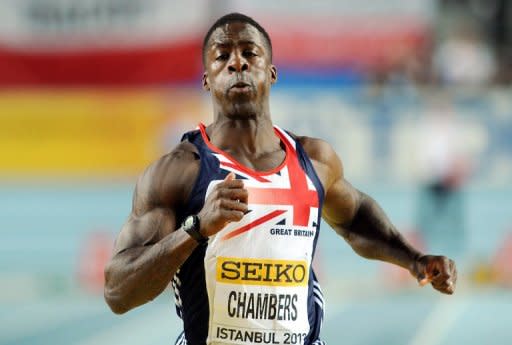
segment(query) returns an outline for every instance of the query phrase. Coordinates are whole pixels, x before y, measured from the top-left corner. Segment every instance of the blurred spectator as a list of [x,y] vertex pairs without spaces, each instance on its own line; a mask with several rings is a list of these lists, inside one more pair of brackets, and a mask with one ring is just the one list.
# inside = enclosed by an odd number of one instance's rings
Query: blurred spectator
[[417,226],[423,236],[427,250],[434,252],[446,252],[455,257],[460,257],[466,248],[465,200],[462,188],[468,172],[468,165],[461,135],[462,125],[458,119],[450,101],[439,95],[433,97],[425,118],[419,125],[419,158],[424,177],[424,182],[419,195],[417,207]]
[[439,44],[434,54],[434,72],[442,84],[470,85],[474,86],[483,85],[487,85],[493,81],[495,77],[497,67],[494,53],[490,47],[480,36],[475,28],[467,24],[465,24],[454,30]]

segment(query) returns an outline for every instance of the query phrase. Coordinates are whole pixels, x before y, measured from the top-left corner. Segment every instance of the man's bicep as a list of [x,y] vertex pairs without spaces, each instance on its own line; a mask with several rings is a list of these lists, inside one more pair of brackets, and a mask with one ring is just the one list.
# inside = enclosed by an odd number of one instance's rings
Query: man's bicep
[[122,228],[115,245],[114,253],[116,254],[131,248],[155,244],[176,229],[176,211],[180,206],[185,204],[191,191],[192,182],[197,178],[199,166],[195,149],[191,143],[181,143],[172,151],[150,165],[140,177],[135,188],[133,200],[132,211],[127,221]]
[[345,180],[342,161],[331,145],[324,141],[317,139],[302,137],[301,142],[309,156],[316,162],[315,168],[321,179],[325,189],[325,195],[322,216],[326,222],[330,225],[341,235],[345,235],[345,228],[350,225],[358,209],[360,200],[360,193],[349,183]]
[[132,213],[122,228],[115,243],[114,254],[120,253],[128,249],[155,244],[167,235],[175,230],[176,226],[176,220],[174,211],[172,209],[157,207],[139,215]]
[[327,191],[324,203],[322,215],[326,222],[333,227],[336,231],[342,235],[345,235],[345,229],[349,227],[353,220],[358,210],[360,203],[360,194],[358,190],[353,187],[350,183],[340,176],[330,187]]

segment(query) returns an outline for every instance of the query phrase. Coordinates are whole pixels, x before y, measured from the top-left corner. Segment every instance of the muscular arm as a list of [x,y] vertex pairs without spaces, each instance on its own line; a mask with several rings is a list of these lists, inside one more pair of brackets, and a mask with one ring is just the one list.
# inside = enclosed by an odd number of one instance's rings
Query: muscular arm
[[[199,173],[199,158],[194,146],[189,143],[182,143],[172,152],[159,160],[148,168],[138,181],[134,195],[132,211],[121,231],[115,245],[114,254],[105,269],[105,286],[104,293],[106,301],[114,313],[123,313],[155,298],[164,290],[176,272],[199,244],[180,228],[176,229],[176,210],[187,202],[193,185]],[[228,174],[225,180],[214,186],[198,216],[200,220],[200,231],[202,235],[208,237],[219,231],[229,222],[241,220],[247,210],[247,192],[241,180],[236,180],[234,174]]]
[[315,162],[317,170],[325,187],[325,198],[322,216],[331,227],[348,242],[355,252],[366,258],[380,260],[398,265],[406,269],[423,284],[431,282],[434,287],[442,292],[452,294],[456,280],[456,270],[453,261],[443,256],[424,255],[409,244],[397,230],[374,199],[353,187],[344,177],[342,164],[339,158],[330,145],[318,139],[302,138],[304,148]]
[[106,301],[115,313],[123,313],[133,308],[152,300],[164,290],[177,270],[193,251],[197,244],[185,231],[175,231],[175,208],[184,201],[190,191],[191,185],[198,174],[198,164],[192,147],[188,144],[182,144],[171,153],[165,156],[149,167],[139,179],[134,194],[132,212],[117,238],[113,256],[105,269],[105,286],[104,293]]
[[[376,259],[399,265],[414,274],[416,268],[415,263],[423,255],[410,245],[397,230],[374,199],[351,186],[342,176],[329,188],[326,196],[323,217],[337,233],[343,237],[359,255],[369,259]],[[348,212],[340,212],[340,206],[347,211]]]

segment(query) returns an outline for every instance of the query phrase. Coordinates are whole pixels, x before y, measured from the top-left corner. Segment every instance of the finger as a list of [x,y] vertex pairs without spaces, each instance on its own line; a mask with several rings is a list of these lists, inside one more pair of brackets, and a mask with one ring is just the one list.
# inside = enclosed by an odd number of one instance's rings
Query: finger
[[221,207],[226,210],[235,210],[240,211],[244,213],[246,213],[248,209],[248,207],[246,203],[238,202],[234,200],[226,199],[222,199],[221,202]]
[[447,258],[443,257],[440,261],[435,261],[431,268],[432,280],[433,285],[443,284],[445,282],[453,282],[453,269],[454,271],[453,261]]
[[419,285],[422,287],[430,283],[433,280],[429,277],[424,276],[426,277],[423,278],[418,280]]
[[220,197],[233,200],[238,200],[241,202],[247,203],[248,197],[248,192],[246,189],[240,188],[237,189],[233,188],[228,189],[224,188],[225,189],[221,189],[219,193]]
[[448,275],[450,275],[452,266],[451,265],[451,260],[445,257],[444,257],[439,261],[437,263],[437,270],[439,271],[439,275],[443,276]]
[[451,273],[448,273],[444,274],[440,274],[432,278],[432,283],[435,284],[441,284],[447,282],[454,282],[454,277]]
[[447,290],[446,288],[447,293],[452,294],[454,293],[456,285],[455,282],[451,281],[448,284]]
[[431,259],[426,265],[424,269],[424,276],[429,278],[430,280],[431,281],[435,279],[441,275],[447,275],[448,273],[447,268],[443,266],[445,266],[445,262],[438,257]]
[[226,180],[222,182],[223,183],[219,185],[219,188],[242,188],[244,187],[244,183],[243,180],[239,179],[234,179],[232,180]]
[[228,210],[225,209],[221,210],[221,212],[222,217],[228,222],[235,222],[239,221],[243,218],[244,214],[242,211],[234,210]]
[[228,181],[236,179],[236,175],[232,172],[229,172],[226,176],[224,180],[224,181]]
[[221,183],[217,184],[217,188],[227,187],[228,188],[239,188],[243,187],[243,180],[239,179],[236,178],[236,174],[232,172],[229,172]]
[[452,281],[448,281],[438,284],[432,284],[435,289],[441,292],[448,294],[453,294],[455,287]]
[[433,280],[432,282],[432,286],[435,288],[440,289],[444,289],[448,287],[453,286],[453,281],[450,279],[445,279],[443,280]]
[[426,285],[430,283],[432,279],[431,274],[430,276],[424,267],[422,272],[420,269],[420,271],[417,277],[416,277],[418,282],[421,287]]
[[442,292],[449,294],[453,294],[455,290],[455,285],[454,283],[450,281],[450,283],[449,281],[446,287]]
[[443,292],[449,293],[453,293],[453,292],[455,288],[456,281],[456,277],[451,274],[443,274],[445,275],[440,275],[434,278],[432,282],[433,287]]

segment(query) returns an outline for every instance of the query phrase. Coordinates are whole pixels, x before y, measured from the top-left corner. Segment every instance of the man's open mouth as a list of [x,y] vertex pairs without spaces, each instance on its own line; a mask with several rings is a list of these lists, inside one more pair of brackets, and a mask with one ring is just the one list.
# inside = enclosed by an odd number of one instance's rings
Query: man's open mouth
[[246,88],[250,87],[250,84],[243,82],[239,82],[235,83],[232,87],[231,85],[231,89],[236,88]]

